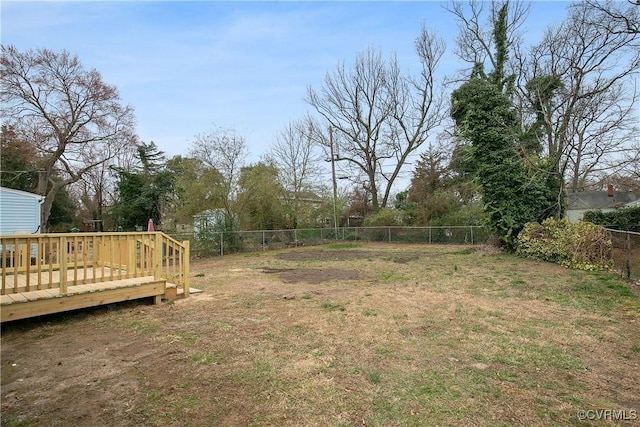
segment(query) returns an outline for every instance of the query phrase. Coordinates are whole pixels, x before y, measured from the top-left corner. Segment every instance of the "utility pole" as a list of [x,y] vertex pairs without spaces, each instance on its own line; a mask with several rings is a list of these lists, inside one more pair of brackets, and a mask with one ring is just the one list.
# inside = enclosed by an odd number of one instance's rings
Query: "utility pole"
[[337,185],[335,169],[335,162],[336,160],[334,152],[333,133],[332,128],[330,125],[328,129],[329,133],[330,147],[331,165],[332,173],[333,195],[333,203],[334,225],[334,231],[335,239],[338,240],[338,227],[337,204]]

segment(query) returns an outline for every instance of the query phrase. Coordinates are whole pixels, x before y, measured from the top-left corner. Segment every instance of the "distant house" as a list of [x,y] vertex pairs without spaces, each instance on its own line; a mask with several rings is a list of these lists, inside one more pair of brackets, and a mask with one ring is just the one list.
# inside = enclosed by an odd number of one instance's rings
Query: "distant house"
[[39,233],[41,230],[41,206],[44,201],[44,196],[18,190],[0,187],[0,235],[17,234],[28,234]]
[[584,213],[588,211],[594,211],[611,212],[624,207],[640,206],[640,194],[626,191],[615,191],[611,185],[607,191],[596,191],[578,192],[569,194],[567,198],[566,209],[566,218],[571,222],[577,222],[583,219]]

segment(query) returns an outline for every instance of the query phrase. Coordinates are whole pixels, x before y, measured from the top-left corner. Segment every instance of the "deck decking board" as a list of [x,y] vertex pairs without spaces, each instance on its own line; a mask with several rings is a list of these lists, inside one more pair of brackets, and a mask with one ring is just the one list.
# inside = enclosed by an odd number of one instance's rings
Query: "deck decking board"
[[149,297],[153,297],[156,304],[164,294],[166,283],[164,279],[156,279],[152,276],[145,276],[140,278],[124,279],[117,281],[83,285],[69,286],[66,294],[62,295],[56,293],[51,290],[44,290],[2,295],[1,299],[0,314],[2,321],[14,320],[88,307]]
[[[11,280],[6,280],[5,285],[7,292],[14,292],[16,282],[18,283],[17,292],[25,292],[48,289],[57,289],[60,285],[60,270],[54,270],[52,271],[43,271],[40,273],[30,273],[29,278],[29,288],[27,288],[27,278],[25,274],[21,274],[16,277],[13,275],[6,278]],[[68,286],[77,286],[85,284],[104,283],[105,280],[119,280],[119,276],[125,276],[120,274],[121,269],[114,269],[116,273],[112,277],[110,268],[107,267],[103,270],[80,269],[79,273],[75,273],[71,270],[67,270],[67,280]]]

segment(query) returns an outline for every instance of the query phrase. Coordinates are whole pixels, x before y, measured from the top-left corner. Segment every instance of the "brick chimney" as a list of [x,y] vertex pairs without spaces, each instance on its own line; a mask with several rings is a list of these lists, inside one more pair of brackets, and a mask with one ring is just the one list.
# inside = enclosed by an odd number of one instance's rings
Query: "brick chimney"
[[607,193],[608,197],[613,197],[614,195],[614,188],[612,184],[609,184],[608,187]]

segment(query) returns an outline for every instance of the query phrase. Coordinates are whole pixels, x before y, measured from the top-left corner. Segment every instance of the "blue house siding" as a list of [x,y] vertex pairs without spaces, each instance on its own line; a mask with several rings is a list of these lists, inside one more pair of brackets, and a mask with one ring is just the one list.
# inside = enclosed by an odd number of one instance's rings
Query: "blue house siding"
[[24,234],[40,233],[40,223],[41,205],[44,198],[39,195],[22,191],[0,187],[0,235],[6,235],[19,233]]

